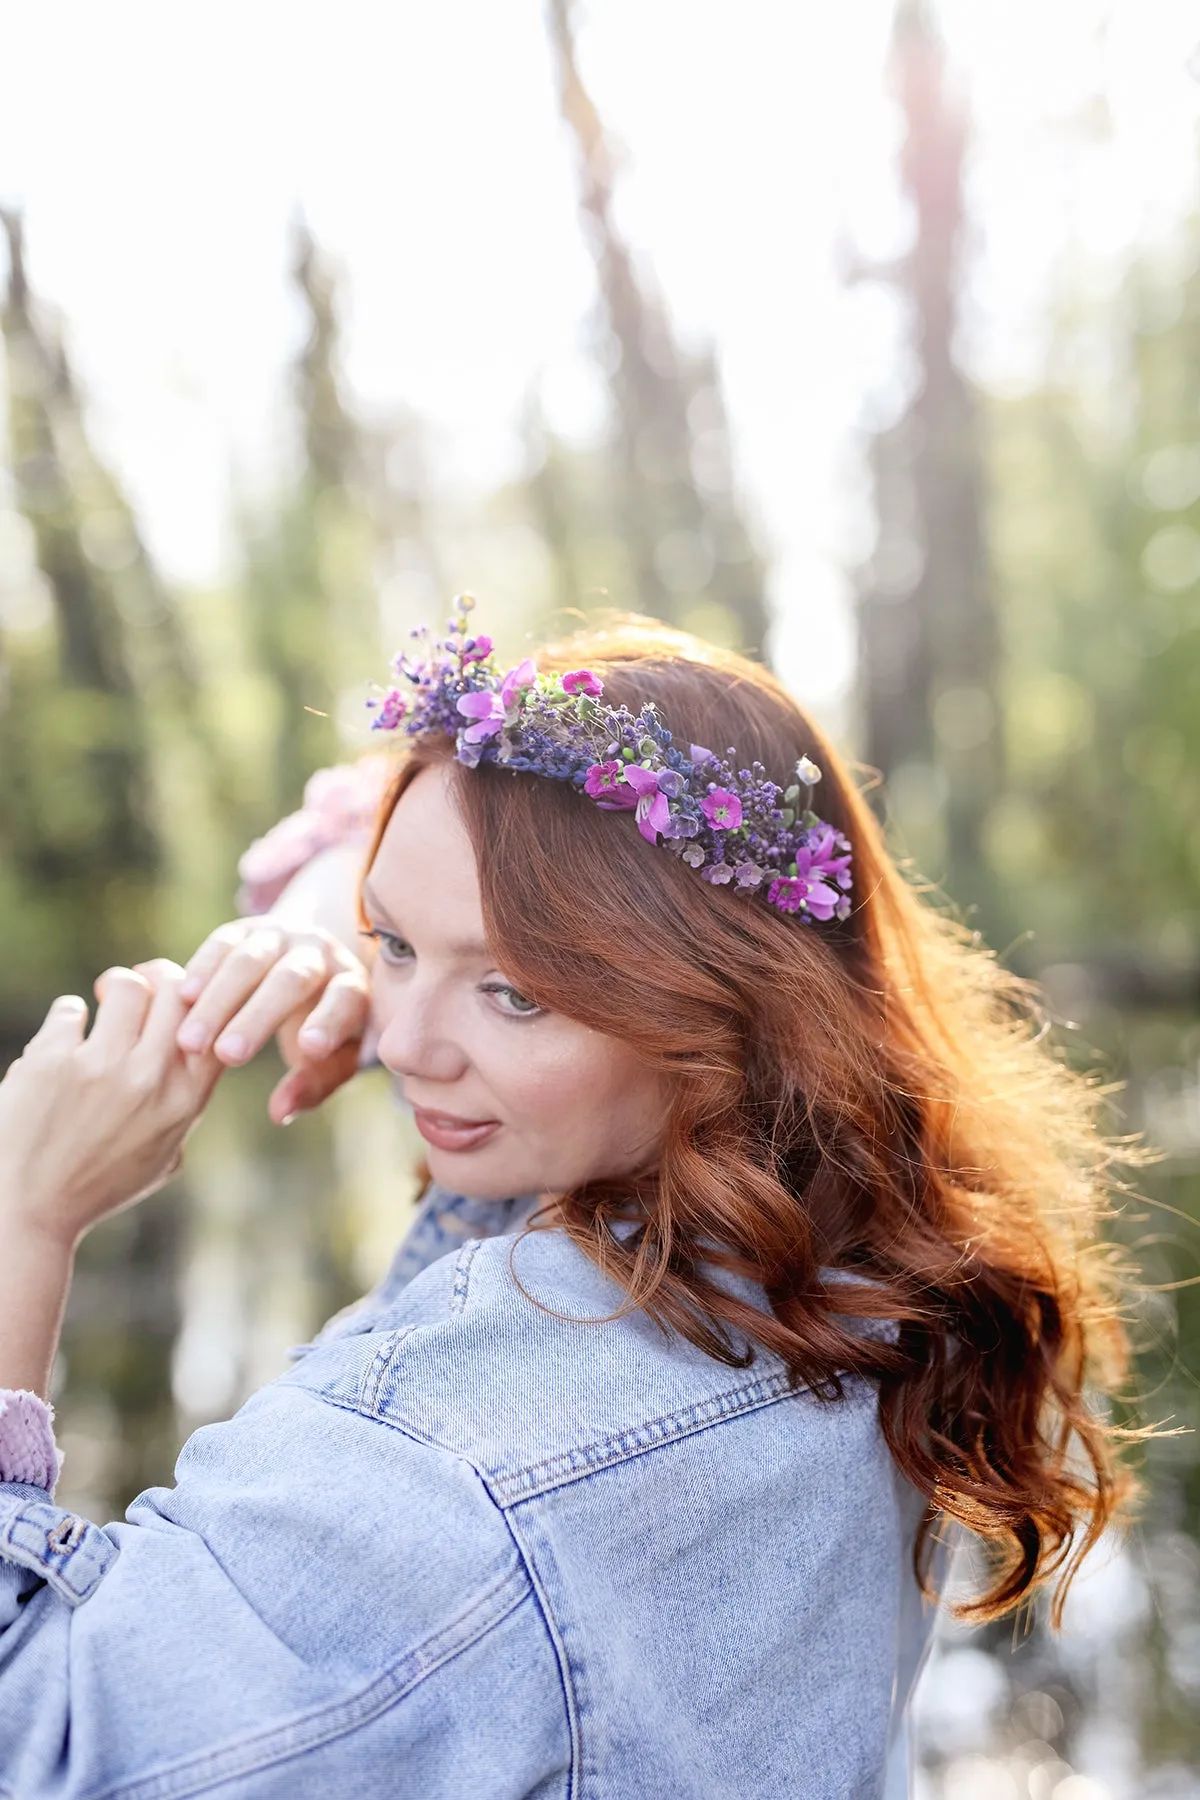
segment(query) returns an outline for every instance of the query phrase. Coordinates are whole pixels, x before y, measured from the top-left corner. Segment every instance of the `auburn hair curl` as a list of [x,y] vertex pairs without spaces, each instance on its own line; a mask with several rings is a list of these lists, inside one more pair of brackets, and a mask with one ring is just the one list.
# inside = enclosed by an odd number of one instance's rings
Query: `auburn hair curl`
[[[477,852],[486,931],[506,975],[535,1002],[624,1040],[671,1080],[672,1100],[658,1164],[640,1176],[594,1182],[557,1197],[556,1222],[629,1297],[627,1303],[732,1367],[748,1367],[759,1343],[782,1360],[796,1386],[834,1403],[848,1375],[876,1383],[882,1428],[896,1465],[927,1501],[915,1548],[917,1579],[932,1593],[932,1542],[942,1515],[957,1520],[985,1542],[989,1570],[982,1591],[954,1612],[976,1622],[998,1617],[1052,1582],[1051,1621],[1058,1626],[1069,1581],[1106,1526],[1128,1511],[1137,1489],[1106,1404],[1127,1382],[1130,1358],[1122,1301],[1131,1274],[1103,1235],[1116,1154],[1099,1129],[1097,1084],[1069,1067],[1046,1038],[1036,988],[1005,969],[971,932],[928,904],[899,870],[841,758],[784,687],[764,668],[648,619],[626,615],[539,652],[541,670],[595,669],[612,705],[654,702],[676,738],[759,760],[782,786],[805,753],[822,768],[819,812],[853,844],[854,906],[848,920],[808,927],[753,897],[704,883],[676,857],[641,840],[630,817],[602,812],[566,784],[485,764],[456,782],[456,799]],[[449,738],[416,740],[398,772],[379,827],[418,769],[452,754]],[[760,1282],[771,1310],[750,1306],[704,1278],[704,1260]],[[896,1321],[894,1342],[853,1333],[846,1316]],[[832,1270],[855,1272],[853,1284],[823,1279]]]

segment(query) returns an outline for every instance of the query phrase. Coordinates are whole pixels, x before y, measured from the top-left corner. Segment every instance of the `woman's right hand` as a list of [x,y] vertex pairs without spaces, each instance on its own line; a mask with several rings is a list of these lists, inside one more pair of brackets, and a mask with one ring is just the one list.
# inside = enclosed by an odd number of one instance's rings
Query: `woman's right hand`
[[225,923],[210,934],[188,962],[180,995],[191,1007],[176,1037],[180,1049],[195,1052],[212,1048],[220,1061],[232,1067],[249,1061],[275,1035],[288,1070],[271,1094],[268,1110],[273,1121],[282,1125],[300,1111],[313,1109],[357,1072],[362,1040],[369,1020],[369,973],[365,964],[330,933],[317,927],[296,928],[267,915]]

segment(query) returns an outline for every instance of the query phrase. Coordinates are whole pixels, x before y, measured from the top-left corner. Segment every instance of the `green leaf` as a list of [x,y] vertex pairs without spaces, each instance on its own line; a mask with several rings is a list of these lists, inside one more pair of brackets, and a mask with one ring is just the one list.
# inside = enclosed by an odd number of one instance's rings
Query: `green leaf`
[[794,783],[786,789],[783,795],[784,802],[792,806],[800,798],[800,787]]
[[802,822],[808,829],[812,829],[818,826],[820,822],[819,817],[811,810],[806,810],[803,816]]
[[782,809],[781,815],[784,825],[789,828],[795,824],[795,812],[793,808],[789,806]]
[[621,749],[620,755],[625,762],[633,762],[635,759],[635,751],[630,747],[626,746]]

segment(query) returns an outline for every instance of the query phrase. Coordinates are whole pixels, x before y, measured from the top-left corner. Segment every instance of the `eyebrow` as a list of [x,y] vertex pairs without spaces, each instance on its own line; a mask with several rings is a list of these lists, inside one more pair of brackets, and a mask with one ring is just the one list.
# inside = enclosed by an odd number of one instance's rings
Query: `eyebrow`
[[[365,882],[361,891],[363,907],[372,917],[393,930],[397,936],[407,941],[405,933],[401,931],[392,917],[379,901],[369,884]],[[457,940],[449,946],[451,953],[465,959],[470,957],[491,956],[491,949],[483,939]]]

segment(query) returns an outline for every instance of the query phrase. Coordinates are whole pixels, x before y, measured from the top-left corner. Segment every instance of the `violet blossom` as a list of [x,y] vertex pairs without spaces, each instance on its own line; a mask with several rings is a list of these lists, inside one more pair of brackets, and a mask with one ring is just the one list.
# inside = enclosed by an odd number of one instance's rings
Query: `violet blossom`
[[571,695],[584,694],[594,698],[603,695],[603,683],[590,670],[578,670],[562,675],[562,685],[565,691]]
[[533,685],[536,675],[536,667],[532,659],[525,658],[504,676],[499,692],[499,697],[505,713],[516,706],[519,695]]
[[481,662],[489,657],[493,648],[493,641],[488,635],[480,635],[479,637],[469,640],[464,647],[461,658],[464,663]]
[[640,832],[647,841],[655,844],[658,833],[666,829],[671,817],[667,798],[658,788],[659,772],[630,763],[625,770],[625,780],[637,795],[636,808],[636,821]]
[[499,693],[491,690],[467,693],[457,700],[457,711],[465,717],[475,721],[464,730],[464,738],[467,743],[479,743],[501,731],[506,721],[506,710]]

